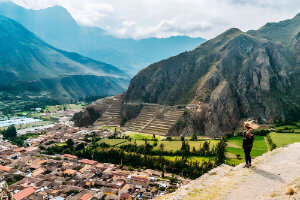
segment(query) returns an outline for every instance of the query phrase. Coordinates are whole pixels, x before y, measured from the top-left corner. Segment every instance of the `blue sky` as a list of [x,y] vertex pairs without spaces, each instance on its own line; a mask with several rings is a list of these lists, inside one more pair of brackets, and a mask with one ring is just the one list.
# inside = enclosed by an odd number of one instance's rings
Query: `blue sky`
[[59,5],[65,7],[79,24],[91,26],[97,26],[105,29],[119,37],[145,38],[150,37],[168,37],[174,35],[186,35],[194,37],[200,36],[209,39],[232,27],[239,28],[244,31],[251,29],[256,29],[268,22],[277,22],[295,16],[300,10],[300,5],[299,0],[9,0],[26,8],[37,9],[46,8],[55,5]]

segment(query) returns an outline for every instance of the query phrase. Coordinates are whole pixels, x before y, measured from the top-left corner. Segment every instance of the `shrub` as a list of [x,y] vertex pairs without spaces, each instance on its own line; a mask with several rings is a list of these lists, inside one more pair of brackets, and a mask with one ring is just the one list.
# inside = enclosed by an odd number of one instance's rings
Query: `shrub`
[[195,134],[193,134],[191,139],[189,140],[193,141],[197,141],[197,135]]
[[166,139],[168,141],[172,141],[172,137],[171,136],[167,136]]
[[271,136],[268,134],[266,137],[269,144],[270,149],[271,151],[276,148],[276,144],[273,142]]

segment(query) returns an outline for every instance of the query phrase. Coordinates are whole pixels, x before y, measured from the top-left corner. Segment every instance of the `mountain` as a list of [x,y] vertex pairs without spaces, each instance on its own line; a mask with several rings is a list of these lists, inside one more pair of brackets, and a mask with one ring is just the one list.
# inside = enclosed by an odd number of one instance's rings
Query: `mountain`
[[177,105],[201,102],[199,112],[186,112],[169,133],[175,135],[196,133],[210,135],[220,135],[232,132],[237,126],[242,118],[253,118],[262,122],[271,123],[292,118],[299,118],[300,104],[300,17],[299,14],[293,18],[277,23],[269,23],[258,30],[243,32],[235,28],[230,29],[216,37],[204,43],[192,51],[182,53],[178,55],[151,65],[137,74],[131,81],[126,96],[126,102],[142,102]]
[[89,96],[102,96],[113,95],[125,91],[129,82],[128,75],[124,72],[114,66],[97,61],[80,55],[76,53],[66,52],[53,47],[44,42],[38,37],[17,22],[6,17],[0,16],[0,75],[1,79],[0,86],[0,93],[7,93],[25,97],[45,97],[63,102],[67,100]]
[[106,31],[102,29],[94,27],[80,26],[76,22],[65,8],[58,6],[50,7],[46,9],[36,10],[26,9],[10,2],[2,2],[0,5],[0,14],[15,20],[37,35],[46,42],[58,48],[79,53],[86,56],[111,64],[132,74],[136,74],[136,72],[150,64],[177,54],[183,51],[194,49],[196,47],[201,43],[205,41],[203,38],[192,38],[185,36],[176,36],[168,38],[151,38],[138,40],[130,39],[123,39],[117,38],[111,35]]

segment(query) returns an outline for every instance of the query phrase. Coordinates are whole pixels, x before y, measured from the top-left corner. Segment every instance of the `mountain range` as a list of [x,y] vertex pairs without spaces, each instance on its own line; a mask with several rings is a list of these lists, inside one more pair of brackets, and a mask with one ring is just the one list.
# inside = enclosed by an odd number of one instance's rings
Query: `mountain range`
[[121,70],[111,65],[82,56],[76,53],[68,52],[58,49],[44,42],[37,36],[15,21],[0,15],[0,75],[1,79],[0,86],[0,92],[14,96],[18,96],[24,98],[40,98],[44,97],[49,99],[53,99],[59,102],[64,102],[71,99],[83,98],[89,96],[103,96],[112,95],[124,92],[127,88],[129,81],[129,76]]
[[192,135],[193,133],[209,135],[222,135],[226,133],[232,133],[242,118],[252,118],[261,122],[272,123],[300,117],[300,14],[293,18],[276,23],[269,23],[259,29],[246,32],[233,28],[202,44],[192,51],[182,53],[178,55],[151,65],[137,74],[131,81],[126,96],[126,102],[137,103],[143,102],[176,105],[193,103],[200,104],[200,109],[196,112],[186,112],[183,116],[168,133],[174,135]]
[[64,8],[60,6],[49,7],[49,8],[38,10],[26,9],[20,6],[10,2],[2,2],[0,5],[0,15],[2,15],[12,19],[20,23],[25,27],[40,37],[44,41],[51,45],[63,50],[75,52],[79,53],[85,56],[111,64],[133,75],[148,65],[187,50],[191,50],[195,48],[200,44],[206,40],[202,38],[192,38],[185,36],[175,36],[167,38],[150,38],[137,40],[128,38],[124,39],[118,38],[111,35],[106,31],[100,28],[78,25],[69,12]]

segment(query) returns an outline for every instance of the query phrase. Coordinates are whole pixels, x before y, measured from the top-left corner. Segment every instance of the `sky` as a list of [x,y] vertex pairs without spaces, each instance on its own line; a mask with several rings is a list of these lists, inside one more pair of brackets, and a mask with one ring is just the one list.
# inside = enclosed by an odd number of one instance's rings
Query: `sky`
[[56,5],[64,6],[71,14],[78,24],[90,26],[96,26],[104,29],[116,36],[124,38],[133,38],[138,39],[152,37],[167,37],[177,35],[185,35],[193,37],[202,37],[206,39],[210,39],[230,28],[235,27],[245,31],[253,29],[257,29],[268,22],[276,22],[294,17],[300,10],[300,4],[299,0],[9,0],[24,7],[32,9],[41,9]]

